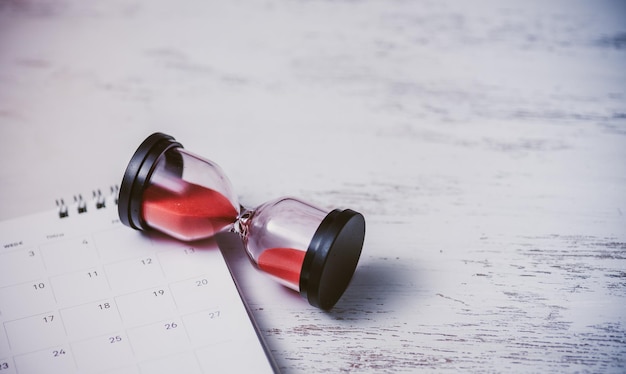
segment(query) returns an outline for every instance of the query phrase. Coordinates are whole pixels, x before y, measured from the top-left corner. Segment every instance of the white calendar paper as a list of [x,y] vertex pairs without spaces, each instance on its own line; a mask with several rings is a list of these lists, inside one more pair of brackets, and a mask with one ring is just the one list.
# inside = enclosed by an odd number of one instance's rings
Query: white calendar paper
[[53,211],[0,223],[0,374],[60,373],[172,373],[273,372],[272,366],[258,337],[222,256],[214,242],[186,244],[159,236],[149,236],[121,225],[114,206],[61,218]]

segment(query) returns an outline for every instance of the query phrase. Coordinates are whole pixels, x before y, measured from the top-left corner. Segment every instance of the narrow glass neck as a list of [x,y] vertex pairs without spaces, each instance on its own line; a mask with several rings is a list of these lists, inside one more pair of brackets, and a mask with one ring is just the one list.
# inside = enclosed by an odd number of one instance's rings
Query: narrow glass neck
[[238,233],[247,246],[247,239],[249,232],[249,227],[252,217],[254,216],[255,210],[246,208],[240,204],[240,213],[235,221],[232,226],[232,231]]

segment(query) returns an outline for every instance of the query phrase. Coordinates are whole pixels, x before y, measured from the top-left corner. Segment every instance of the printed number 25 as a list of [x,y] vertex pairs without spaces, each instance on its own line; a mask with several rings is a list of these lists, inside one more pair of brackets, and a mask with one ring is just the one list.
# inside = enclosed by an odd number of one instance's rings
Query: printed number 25
[[109,343],[114,344],[112,343],[116,343],[122,341],[122,340],[121,336],[117,335],[118,336],[114,336],[107,338],[109,339]]

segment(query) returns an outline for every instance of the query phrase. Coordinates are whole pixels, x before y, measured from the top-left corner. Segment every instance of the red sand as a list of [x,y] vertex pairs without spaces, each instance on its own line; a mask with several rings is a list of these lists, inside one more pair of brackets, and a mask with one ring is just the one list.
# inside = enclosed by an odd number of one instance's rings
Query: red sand
[[186,240],[192,240],[209,237],[235,221],[238,213],[229,200],[223,195],[216,191],[191,183],[181,181],[182,185],[180,191],[172,191],[157,185],[150,185],[143,193],[143,217],[149,225],[176,237]]
[[296,286],[296,290],[299,286],[300,274],[306,251],[303,251],[290,248],[272,248],[266,250],[259,255],[258,263],[259,267],[264,271],[288,282]]

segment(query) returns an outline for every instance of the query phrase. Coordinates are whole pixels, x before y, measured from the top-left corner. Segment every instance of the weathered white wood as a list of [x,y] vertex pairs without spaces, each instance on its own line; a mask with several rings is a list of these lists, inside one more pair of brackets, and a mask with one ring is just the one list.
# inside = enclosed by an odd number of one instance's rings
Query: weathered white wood
[[325,207],[350,207],[367,215],[368,231],[361,263],[345,296],[331,312],[323,312],[251,269],[241,271],[242,282],[256,317],[282,370],[287,373],[400,371],[525,372],[625,372],[626,366],[626,4],[620,1],[501,2],[497,1],[350,2],[58,1],[0,1],[0,149],[1,219],[50,207],[56,198],[118,182],[135,145],[153,130],[171,133],[190,150],[219,162],[230,177],[244,204],[250,207],[283,195],[295,195]]

